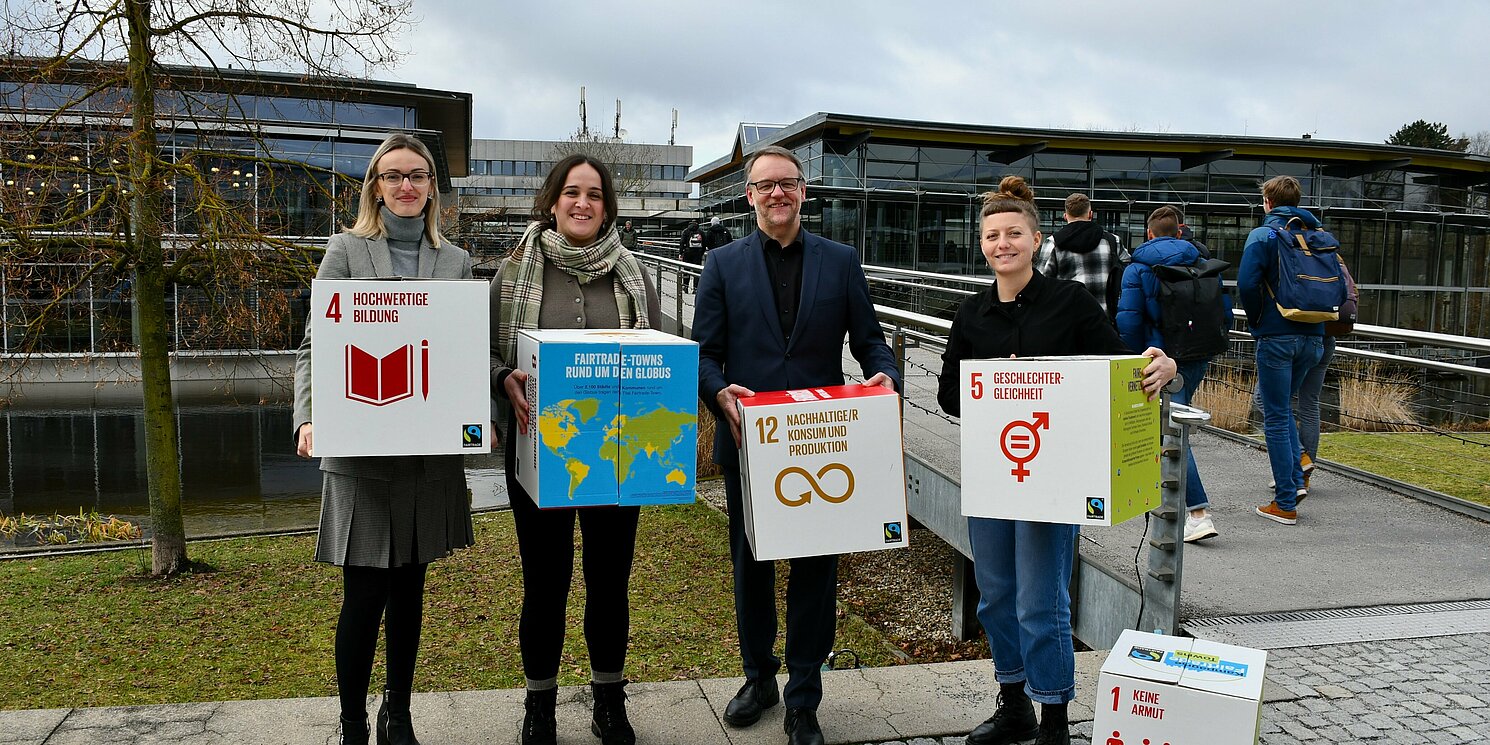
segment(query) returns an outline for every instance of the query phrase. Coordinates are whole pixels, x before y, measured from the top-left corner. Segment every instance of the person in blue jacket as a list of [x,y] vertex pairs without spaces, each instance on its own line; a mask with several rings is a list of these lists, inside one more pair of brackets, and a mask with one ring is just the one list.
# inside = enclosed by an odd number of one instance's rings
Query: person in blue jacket
[[[1161,333],[1162,310],[1159,297],[1159,280],[1151,268],[1159,265],[1190,266],[1206,256],[1196,245],[1180,237],[1183,215],[1177,208],[1166,205],[1152,211],[1147,220],[1147,241],[1133,250],[1131,263],[1124,272],[1115,320],[1120,335],[1126,345],[1133,349],[1157,347],[1173,355],[1175,351],[1167,344]],[[1192,452],[1186,452],[1186,505],[1189,513],[1186,520],[1184,541],[1195,542],[1218,536],[1213,517],[1208,513],[1209,501]],[[1172,402],[1189,405],[1206,372],[1210,358],[1177,360],[1179,374],[1183,380],[1183,389],[1171,397]],[[1229,301],[1226,313],[1230,318]]]
[[1323,323],[1304,323],[1283,318],[1267,287],[1277,287],[1278,257],[1278,233],[1292,218],[1299,218],[1307,228],[1319,228],[1322,224],[1313,214],[1299,207],[1302,188],[1293,176],[1277,176],[1262,185],[1263,204],[1268,213],[1262,226],[1249,233],[1238,273],[1238,293],[1247,316],[1250,332],[1256,340],[1256,367],[1264,420],[1264,431],[1274,483],[1274,500],[1256,509],[1258,515],[1283,525],[1296,525],[1298,491],[1303,485],[1302,448],[1290,407],[1291,398],[1298,393],[1308,372],[1319,362],[1323,353]]

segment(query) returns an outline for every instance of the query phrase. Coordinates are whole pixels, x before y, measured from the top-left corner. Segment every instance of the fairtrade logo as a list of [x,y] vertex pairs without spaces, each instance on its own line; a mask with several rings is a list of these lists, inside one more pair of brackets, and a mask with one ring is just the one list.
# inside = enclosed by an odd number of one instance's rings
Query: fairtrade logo
[[1004,456],[1016,465],[1010,472],[1019,482],[1023,482],[1025,478],[1031,474],[1026,465],[1038,455],[1040,444],[1039,428],[1049,430],[1049,412],[1034,412],[1030,422],[1016,421],[1010,422],[1002,431],[1000,437],[1000,446]]
[[[401,346],[380,358],[352,344],[345,346],[345,398],[378,407],[414,396],[414,353],[412,344]],[[422,340],[420,347],[420,391],[424,399],[428,400],[430,377],[429,340]]]
[[899,543],[903,540],[902,527],[900,522],[889,522],[884,524],[884,543]]
[[462,426],[462,439],[463,447],[482,447],[483,429],[481,424],[467,424]]
[[[852,496],[855,483],[852,471],[845,465],[838,463],[829,463],[821,468],[815,476],[803,468],[795,466],[789,467],[780,472],[775,481],[775,490],[777,498],[784,505],[790,507],[801,506],[811,501],[814,491],[820,499],[832,503],[842,503]],[[832,495],[825,491],[819,481],[831,471],[837,471],[843,473],[847,481],[846,488],[842,494]],[[783,491],[783,483],[792,473],[806,480],[810,490],[800,493],[795,497],[788,497]]]
[[1164,656],[1164,651],[1134,646],[1130,650],[1129,656],[1134,659],[1149,662],[1160,662]]
[[1097,520],[1105,519],[1105,499],[1101,497],[1091,497],[1086,500],[1086,518]]

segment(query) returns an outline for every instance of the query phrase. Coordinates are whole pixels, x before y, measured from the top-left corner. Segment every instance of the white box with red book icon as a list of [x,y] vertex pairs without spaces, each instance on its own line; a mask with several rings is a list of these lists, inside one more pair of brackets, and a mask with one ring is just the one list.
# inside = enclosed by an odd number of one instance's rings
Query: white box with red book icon
[[969,516],[1084,525],[1115,525],[1160,506],[1160,401],[1148,401],[1142,385],[1147,358],[1131,356],[1074,356],[963,360],[960,369],[962,514]]
[[1124,630],[1099,673],[1092,742],[1108,745],[1179,745],[1252,745],[1258,740],[1267,652],[1191,638]]
[[881,386],[848,385],[762,393],[739,399],[743,438],[740,461],[746,531],[756,560],[780,559],[904,547],[908,540],[905,483],[899,395]]
[[489,284],[483,280],[421,279],[396,280],[313,280],[309,317],[312,339],[312,415],[315,456],[370,456],[490,453],[489,319]]

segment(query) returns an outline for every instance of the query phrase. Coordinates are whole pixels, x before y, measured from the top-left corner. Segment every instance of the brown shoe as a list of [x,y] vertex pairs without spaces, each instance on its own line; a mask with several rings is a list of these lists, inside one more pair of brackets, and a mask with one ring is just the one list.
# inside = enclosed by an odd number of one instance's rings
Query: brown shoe
[[1284,510],[1274,501],[1263,506],[1256,508],[1255,512],[1259,515],[1270,520],[1286,525],[1295,525],[1297,522],[1297,510]]

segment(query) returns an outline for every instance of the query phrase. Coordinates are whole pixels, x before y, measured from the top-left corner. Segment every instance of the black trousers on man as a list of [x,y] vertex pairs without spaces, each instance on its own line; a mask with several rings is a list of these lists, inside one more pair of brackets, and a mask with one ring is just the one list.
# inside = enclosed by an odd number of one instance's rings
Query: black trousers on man
[[[789,678],[782,693],[786,707],[817,709],[822,697],[821,666],[831,652],[836,628],[836,587],[837,555],[790,559],[787,599],[785,654]],[[778,626],[775,587],[775,562],[756,561],[750,548],[744,525],[741,482],[739,470],[726,465],[724,469],[734,581],[734,597],[744,674],[751,678],[776,674],[782,663],[773,650]]]

